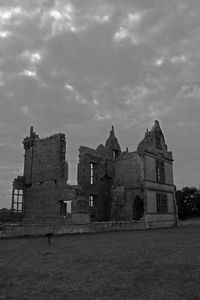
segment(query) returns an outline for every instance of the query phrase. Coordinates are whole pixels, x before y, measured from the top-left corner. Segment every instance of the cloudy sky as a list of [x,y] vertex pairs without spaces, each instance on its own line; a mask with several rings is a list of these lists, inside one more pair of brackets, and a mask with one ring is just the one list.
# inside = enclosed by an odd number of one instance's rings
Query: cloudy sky
[[29,125],[34,125],[36,132],[42,137],[58,132],[64,132],[67,137],[67,156],[70,166],[70,182],[74,182],[79,144],[95,147],[100,143],[104,143],[112,124],[123,150],[128,146],[133,152],[144,135],[146,128],[151,128],[155,119],[159,120],[169,148],[174,154],[174,164],[175,184],[179,188],[185,185],[200,186],[200,30],[200,0],[35,0],[0,0],[0,207],[11,207],[11,183],[13,178],[22,173],[23,165],[23,150],[21,142],[29,133]]

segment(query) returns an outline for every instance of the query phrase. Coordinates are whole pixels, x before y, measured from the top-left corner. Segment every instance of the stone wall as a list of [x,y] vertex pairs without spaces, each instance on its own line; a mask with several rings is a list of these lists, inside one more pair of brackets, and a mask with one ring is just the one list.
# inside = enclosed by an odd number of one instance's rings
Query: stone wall
[[[89,210],[90,216],[92,221],[109,221],[110,217],[111,195],[112,179],[114,175],[114,163],[112,158],[108,157],[108,153],[106,151],[106,147],[102,146],[103,147],[98,147],[98,151],[93,149],[81,146],[79,150],[79,155],[78,178],[78,184],[80,185],[87,196],[88,200],[91,195],[94,197],[94,203],[93,207],[90,207]],[[92,163],[94,164],[93,169],[93,182],[91,185],[90,168]]]
[[[24,174],[24,213],[26,222],[32,222],[47,223],[47,221],[60,224],[70,223],[74,220],[79,223],[83,220],[88,220],[88,202],[80,187],[76,186],[67,185],[68,175],[68,165],[65,159],[66,153],[66,146],[65,135],[61,133],[56,134],[46,138],[40,138],[31,127],[30,136],[25,138],[23,142],[25,151]],[[73,219],[71,214],[76,213]]]
[[[146,213],[152,213],[156,214],[157,212],[157,206],[156,193],[157,191],[148,190],[147,192],[146,190],[147,202],[147,206]],[[175,213],[174,202],[175,201],[174,197],[174,193],[172,192],[165,192],[166,196],[167,194],[168,206],[168,213]]]
[[38,139],[40,138],[34,140],[32,146],[25,150],[25,161],[24,174],[26,183],[41,183],[50,181],[63,179],[63,180],[67,181],[68,177],[68,166],[65,160],[65,153],[66,145],[65,138],[64,134],[59,133],[43,139]]
[[27,218],[31,215],[39,215],[43,216],[54,215],[60,216],[60,202],[66,200],[73,201],[76,195],[75,189],[74,189],[69,186],[64,182],[60,182],[48,181],[49,182],[44,182],[40,184],[34,184],[29,188],[25,190],[25,214]]
[[48,225],[50,224],[24,224],[18,225],[14,224],[10,225],[0,225],[0,238],[7,238],[37,236],[45,236],[50,233],[57,235],[69,234],[92,233],[102,232],[121,231],[128,231],[153,229],[160,228],[169,227],[173,227],[178,225],[178,220],[171,216],[168,218],[163,218],[152,219],[152,221],[146,222],[144,219],[139,221],[117,221],[101,222],[97,222],[85,224],[65,224],[61,225],[55,224]]
[[146,155],[145,156],[145,180],[153,181],[155,182],[157,181],[156,174],[156,159],[162,160],[164,162],[165,176],[165,184],[172,185],[173,185],[173,167],[172,162],[163,160],[159,157],[154,157],[148,154]]
[[139,156],[137,152],[132,152],[130,153],[123,153],[116,159],[115,166],[115,183],[119,182],[121,185],[122,183],[125,188],[135,188],[140,187],[140,186],[143,181],[143,158]]
[[120,222],[114,221],[112,222],[96,222],[88,224],[80,224],[74,225],[76,224],[66,225],[55,225],[57,224],[49,225],[39,225],[35,224],[19,225],[6,225],[0,227],[0,237],[3,238],[17,237],[38,236],[44,236],[49,233],[52,233],[56,235],[68,234],[85,233],[106,232],[115,231],[138,230],[143,230],[147,229],[145,221],[129,222]]

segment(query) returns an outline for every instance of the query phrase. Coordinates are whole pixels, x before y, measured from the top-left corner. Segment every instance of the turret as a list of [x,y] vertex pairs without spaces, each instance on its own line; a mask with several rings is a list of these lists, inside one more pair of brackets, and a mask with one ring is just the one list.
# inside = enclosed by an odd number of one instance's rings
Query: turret
[[157,155],[162,156],[168,159],[169,160],[173,160],[172,157],[172,152],[170,151],[168,151],[167,146],[165,143],[165,139],[161,129],[158,121],[156,119],[151,130],[149,132],[147,128],[147,130],[143,139],[138,145],[137,150],[139,154],[141,154],[145,152],[148,152]]
[[106,141],[105,145],[108,149],[109,147],[109,156],[113,156],[111,157],[115,158],[121,153],[121,149],[117,138],[115,135],[114,128],[114,126],[112,126],[108,139]]

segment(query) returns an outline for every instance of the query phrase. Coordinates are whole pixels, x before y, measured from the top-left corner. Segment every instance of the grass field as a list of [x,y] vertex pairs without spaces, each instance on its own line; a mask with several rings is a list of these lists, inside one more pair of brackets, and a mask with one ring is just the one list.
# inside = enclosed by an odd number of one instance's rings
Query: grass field
[[200,225],[145,231],[119,232],[53,237],[52,242],[49,246],[46,238],[35,238],[4,240],[0,240],[0,299],[128,299],[200,299]]

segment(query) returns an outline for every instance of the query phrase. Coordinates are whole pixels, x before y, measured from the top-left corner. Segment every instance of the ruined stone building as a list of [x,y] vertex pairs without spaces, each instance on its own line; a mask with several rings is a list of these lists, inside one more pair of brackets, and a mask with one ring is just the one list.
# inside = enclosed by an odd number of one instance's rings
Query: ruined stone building
[[65,135],[60,133],[46,138],[39,138],[31,126],[30,135],[23,140],[25,152],[24,161],[24,176],[18,176],[13,182],[13,189],[12,206],[13,210],[23,210],[26,220],[30,222],[67,222],[77,224],[85,224],[89,222],[142,220],[147,223],[155,223],[158,227],[163,225],[168,226],[176,225],[177,216],[173,176],[173,161],[172,152],[168,151],[164,136],[157,120],[150,131],[147,130],[143,139],[139,144],[135,152],[122,152],[113,127],[105,144],[101,144],[95,149],[81,146],[79,150],[79,156],[77,185],[68,185],[68,164],[65,158],[66,152],[66,146]]

